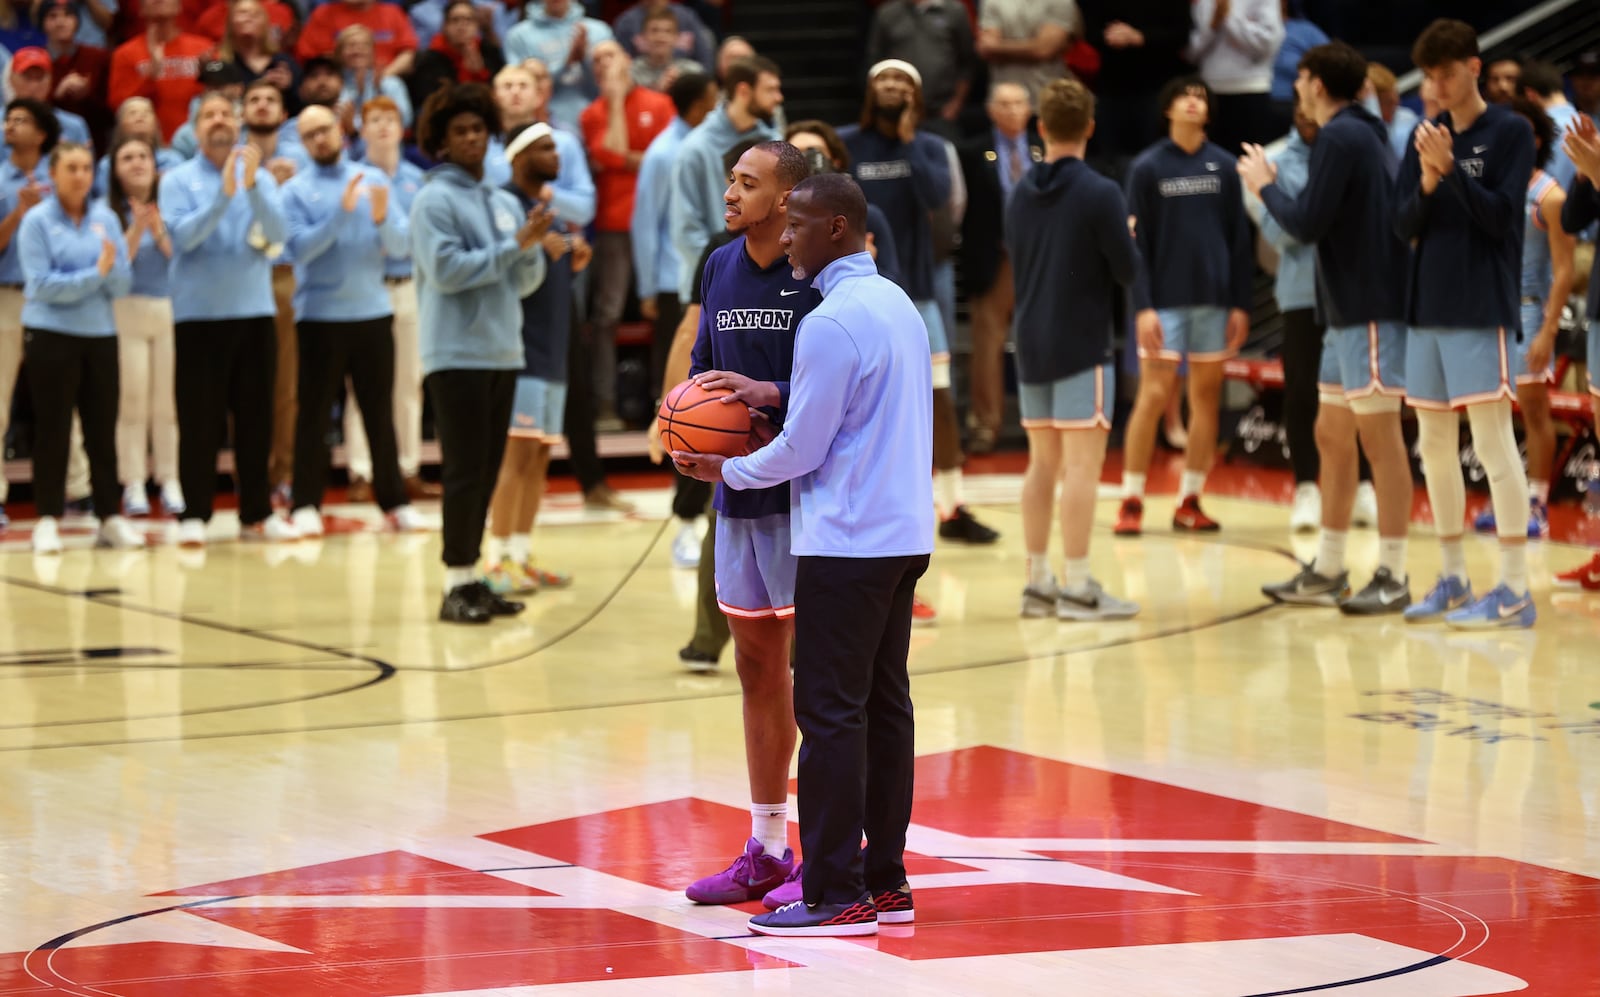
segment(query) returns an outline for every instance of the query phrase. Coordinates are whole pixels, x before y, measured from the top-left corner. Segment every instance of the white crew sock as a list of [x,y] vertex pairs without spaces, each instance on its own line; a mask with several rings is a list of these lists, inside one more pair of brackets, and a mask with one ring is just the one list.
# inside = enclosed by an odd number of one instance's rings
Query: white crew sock
[[1185,470],[1182,475],[1179,502],[1191,496],[1199,496],[1202,492],[1207,475],[1206,472]]
[[1028,586],[1041,589],[1049,589],[1053,582],[1048,560],[1048,555],[1044,552],[1031,552],[1027,555],[1028,561]]
[[1392,576],[1397,579],[1405,579],[1407,575],[1405,567],[1407,540],[1404,536],[1399,538],[1380,538],[1379,551],[1379,566],[1388,569]]
[[1123,473],[1122,492],[1124,498],[1142,498],[1146,488],[1146,474],[1126,471]]
[[1346,531],[1338,531],[1323,529],[1320,537],[1318,553],[1313,563],[1313,569],[1324,577],[1335,578],[1345,570],[1345,554],[1348,535]]
[[1548,500],[1550,484],[1547,480],[1529,479],[1529,489],[1531,498],[1543,504],[1548,504]]
[[507,552],[515,564],[520,565],[528,564],[531,559],[531,533],[522,533],[512,535],[509,541]]
[[497,567],[505,557],[509,543],[509,538],[490,535],[485,544],[485,561],[490,568]]
[[787,829],[787,819],[788,805],[786,801],[782,803],[769,804],[751,803],[752,827],[751,836],[757,839],[762,845],[767,855],[780,860],[788,848]]
[[1065,562],[1065,589],[1074,592],[1081,592],[1087,588],[1091,579],[1089,558],[1068,558]]
[[447,567],[445,573],[444,590],[446,594],[459,587],[476,581],[478,576],[475,567]]
[[1529,593],[1526,543],[1501,544],[1501,580],[1515,594],[1520,596]]
[[1448,577],[1454,577],[1466,583],[1468,579],[1464,548],[1460,537],[1450,540],[1441,540],[1442,574]]
[[940,520],[951,518],[964,502],[961,468],[934,471],[935,503]]

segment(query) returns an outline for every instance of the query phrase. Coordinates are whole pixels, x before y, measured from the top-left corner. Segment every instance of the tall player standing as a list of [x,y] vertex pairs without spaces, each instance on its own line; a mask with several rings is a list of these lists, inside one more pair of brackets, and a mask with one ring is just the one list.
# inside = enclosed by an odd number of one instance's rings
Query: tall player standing
[[[1112,345],[1112,304],[1119,291],[1132,283],[1138,268],[1137,252],[1126,226],[1127,210],[1118,185],[1091,170],[1082,159],[1094,125],[1094,96],[1076,79],[1050,82],[1040,96],[1039,131],[1045,143],[1045,158],[1019,180],[1006,211],[1005,232],[1016,289],[1016,344],[1022,424],[1028,435],[1029,463],[1023,486],[1022,508],[1029,577],[1022,599],[1022,616],[1081,620],[1125,619],[1138,613],[1138,605],[1108,595],[1090,575],[1088,557],[1096,495],[1114,408],[1115,370]],[[1060,519],[1065,557],[1065,585],[1059,588],[1047,555],[1057,481],[1061,488]]]
[[[1301,105],[1321,126],[1311,153],[1306,187],[1294,198],[1275,185],[1276,172],[1260,146],[1248,145],[1238,167],[1242,180],[1290,235],[1317,248],[1319,307],[1328,328],[1321,366],[1316,436],[1321,468],[1322,531],[1317,559],[1289,581],[1262,589],[1270,598],[1291,603],[1338,606],[1349,615],[1401,613],[1411,602],[1405,562],[1413,486],[1401,421],[1406,341],[1404,268],[1407,248],[1393,233],[1394,194],[1388,165],[1393,161],[1384,124],[1356,101],[1367,77],[1367,61],[1351,46],[1337,42],[1314,47],[1300,59],[1295,87]],[[1370,583],[1350,598],[1344,562],[1345,545],[1358,485],[1359,449],[1367,453],[1378,500],[1379,565]]]
[[1117,535],[1132,536],[1141,533],[1145,484],[1156,433],[1177,380],[1178,364],[1187,358],[1191,423],[1174,530],[1215,531],[1220,527],[1200,509],[1199,496],[1216,451],[1224,360],[1236,354],[1248,335],[1254,272],[1254,239],[1245,211],[1234,157],[1205,138],[1212,93],[1198,78],[1180,78],[1168,83],[1160,99],[1169,134],[1135,159],[1127,181],[1128,207],[1141,262],[1133,293],[1140,369],[1138,396],[1125,433],[1123,501],[1115,528]]
[[[727,869],[690,884],[685,895],[697,903],[730,904],[765,898],[787,883],[789,893],[798,893],[800,867],[788,845],[788,773],[797,738],[790,667],[797,562],[791,552],[789,485],[735,492],[719,484],[715,493],[715,573],[718,602],[729,622],[742,694],[746,758],[752,799],[752,833],[742,852]],[[810,173],[805,158],[788,142],[764,142],[748,150],[735,164],[724,199],[726,228],[740,236],[711,254],[704,269],[700,325],[689,372],[702,387],[733,389],[729,402],[746,404],[780,427],[787,407],[797,326],[822,300],[808,281],[795,278],[779,241],[786,224],[784,205],[790,190]],[[782,893],[767,901],[770,908],[796,898]]]
[[[1397,176],[1397,234],[1414,245],[1409,273],[1409,333],[1405,366],[1408,399],[1418,418],[1418,445],[1444,563],[1439,580],[1421,601],[1405,610],[1408,623],[1440,619],[1458,628],[1530,627],[1537,618],[1527,577],[1525,512],[1528,506],[1528,484],[1515,440],[1511,404],[1514,393],[1510,358],[1520,324],[1519,292],[1523,209],[1535,158],[1530,125],[1508,108],[1487,104],[1476,85],[1482,68],[1477,37],[1470,25],[1441,17],[1424,30],[1413,47],[1413,60],[1433,86],[1442,111],[1437,120],[1419,122]],[[1498,583],[1484,598],[1473,600],[1463,549],[1465,490],[1459,458],[1459,407],[1467,411],[1474,448],[1487,474],[1497,521],[1501,556]]]

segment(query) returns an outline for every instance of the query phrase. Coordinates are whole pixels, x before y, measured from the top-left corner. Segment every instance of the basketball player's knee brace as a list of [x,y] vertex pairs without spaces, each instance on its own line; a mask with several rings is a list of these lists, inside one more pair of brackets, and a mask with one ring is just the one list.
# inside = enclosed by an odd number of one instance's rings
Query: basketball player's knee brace
[[946,389],[951,387],[950,361],[948,357],[934,359],[932,363],[932,387],[936,390],[942,388]]
[[1455,411],[1441,411],[1418,409],[1416,413],[1418,425],[1417,449],[1423,463],[1425,474],[1430,469],[1448,471],[1453,467],[1459,475],[1459,419]]
[[1515,439],[1509,401],[1470,406],[1468,413],[1475,452],[1486,473],[1493,502],[1498,534],[1508,537],[1525,537],[1528,496],[1527,480]]

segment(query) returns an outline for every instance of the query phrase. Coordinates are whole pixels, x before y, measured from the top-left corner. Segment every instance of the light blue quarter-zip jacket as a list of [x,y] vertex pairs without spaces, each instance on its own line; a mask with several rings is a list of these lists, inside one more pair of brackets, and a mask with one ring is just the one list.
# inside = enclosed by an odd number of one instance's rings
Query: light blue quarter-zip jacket
[[[115,215],[100,203],[90,203],[81,222],[72,221],[54,196],[44,199],[23,218],[16,235],[24,280],[24,304],[21,316],[24,327],[86,337],[115,336],[116,329],[112,307],[113,298],[127,294],[132,280],[122,229]],[[115,263],[109,273],[102,275],[97,266],[107,239],[115,246]]]
[[[272,265],[288,235],[278,185],[267,169],[258,168],[255,186],[246,192],[241,179],[232,197],[224,196],[220,169],[202,154],[161,177],[158,202],[174,246],[169,273],[175,323],[272,316],[276,311],[272,290]],[[243,165],[235,166],[242,178]]]
[[385,282],[386,256],[402,256],[409,248],[409,224],[402,207],[392,196],[381,227],[373,222],[370,197],[363,192],[352,211],[344,211],[342,204],[346,187],[357,174],[367,186],[390,188],[388,177],[378,168],[350,162],[342,156],[330,166],[315,165],[286,182],[282,191],[284,213],[288,224],[287,252],[294,264],[296,282],[294,304],[297,321],[328,322],[363,322],[394,314]]

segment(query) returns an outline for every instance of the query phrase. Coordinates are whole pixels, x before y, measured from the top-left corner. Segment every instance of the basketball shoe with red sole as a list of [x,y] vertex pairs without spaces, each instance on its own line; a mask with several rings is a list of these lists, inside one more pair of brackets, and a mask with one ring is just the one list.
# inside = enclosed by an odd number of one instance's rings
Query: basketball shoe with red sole
[[1589,562],[1567,571],[1556,574],[1554,578],[1555,586],[1561,588],[1580,588],[1587,591],[1600,592],[1600,553],[1597,553]]
[[1205,514],[1200,508],[1198,496],[1191,495],[1183,499],[1173,515],[1173,530],[1183,532],[1215,532],[1220,530],[1220,525]]
[[912,623],[914,627],[922,627],[936,625],[938,618],[937,610],[929,603],[914,595],[912,610]]
[[1113,529],[1114,534],[1120,536],[1139,536],[1142,531],[1142,500],[1136,497],[1127,497],[1123,501],[1119,509],[1117,520]]

